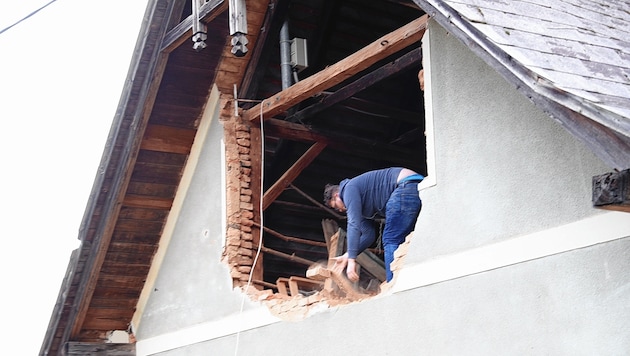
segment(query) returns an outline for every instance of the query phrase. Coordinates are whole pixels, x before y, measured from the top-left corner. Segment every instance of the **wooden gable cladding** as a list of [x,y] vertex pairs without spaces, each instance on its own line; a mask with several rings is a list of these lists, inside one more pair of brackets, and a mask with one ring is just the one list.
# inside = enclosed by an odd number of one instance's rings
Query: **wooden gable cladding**
[[174,153],[186,155],[190,153],[190,149],[196,133],[194,129],[177,128],[159,125],[149,125],[146,131],[140,148],[144,150],[163,152]]
[[[138,142],[132,166],[118,177],[112,176],[121,185],[127,187],[118,204],[118,212],[115,220],[110,221],[109,241],[98,259],[98,266],[94,265],[94,276],[83,297],[84,303],[75,319],[70,337],[73,341],[92,342],[104,342],[109,331],[128,329],[160,239],[168,214],[173,202],[199,123],[202,112],[213,82],[220,59],[218,55],[225,45],[228,30],[226,14],[217,17],[208,28],[216,34],[208,38],[206,51],[196,52],[187,42],[176,48],[170,48],[167,61],[163,63],[163,72],[156,75],[154,99],[148,101],[153,103],[144,125],[128,127],[143,136]],[[80,261],[94,259],[87,250],[81,254]]]

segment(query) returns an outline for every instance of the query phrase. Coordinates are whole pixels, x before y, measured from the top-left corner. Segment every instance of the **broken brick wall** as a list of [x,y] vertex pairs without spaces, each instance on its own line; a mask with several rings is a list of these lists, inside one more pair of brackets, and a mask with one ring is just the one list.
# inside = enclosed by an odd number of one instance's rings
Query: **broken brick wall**
[[253,284],[258,286],[262,278],[262,256],[258,257],[253,273],[252,270],[260,239],[259,219],[260,213],[260,185],[261,144],[260,129],[255,125],[234,114],[233,98],[225,94],[222,98],[222,106],[221,119],[224,129],[226,164],[226,203],[227,221],[226,242],[223,254],[223,261],[229,265],[234,286],[245,286],[248,282],[251,272]]

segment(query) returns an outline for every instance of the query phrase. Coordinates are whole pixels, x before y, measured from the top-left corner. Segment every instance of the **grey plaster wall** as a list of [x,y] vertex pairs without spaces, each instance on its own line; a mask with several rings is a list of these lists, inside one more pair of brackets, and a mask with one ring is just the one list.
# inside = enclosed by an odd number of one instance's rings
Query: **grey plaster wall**
[[[147,304],[136,335],[140,339],[175,331],[193,325],[225,316],[240,310],[243,294],[233,290],[228,266],[221,261],[222,243],[225,238],[225,232],[222,228],[222,219],[224,199],[222,192],[225,188],[222,184],[222,146],[223,129],[218,119],[218,110],[210,126],[202,151],[182,208],[177,220],[170,243],[153,290]],[[249,300],[245,307],[249,306]]]
[[630,238],[533,261],[347,306],[321,313],[303,321],[281,323],[241,333],[238,338],[233,335],[159,354],[172,356],[191,355],[314,355],[484,355],[626,355],[630,347],[630,307],[630,276],[627,272],[630,259]]
[[572,136],[555,121],[536,107],[501,76],[445,30],[432,21],[429,28],[430,59],[425,60],[425,66],[429,66],[430,84],[433,100],[434,125],[437,185],[422,191],[423,209],[420,215],[411,247],[410,261],[417,261],[443,254],[451,253],[568,223],[602,212],[591,207],[592,176],[611,171],[580,142]]

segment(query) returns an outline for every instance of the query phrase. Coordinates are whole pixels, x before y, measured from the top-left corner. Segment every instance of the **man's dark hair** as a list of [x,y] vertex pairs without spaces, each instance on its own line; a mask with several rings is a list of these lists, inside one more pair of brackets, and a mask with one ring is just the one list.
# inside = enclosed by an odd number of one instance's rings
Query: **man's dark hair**
[[333,195],[339,191],[339,185],[327,184],[326,185],[324,191],[324,204],[328,207],[331,199],[332,199]]

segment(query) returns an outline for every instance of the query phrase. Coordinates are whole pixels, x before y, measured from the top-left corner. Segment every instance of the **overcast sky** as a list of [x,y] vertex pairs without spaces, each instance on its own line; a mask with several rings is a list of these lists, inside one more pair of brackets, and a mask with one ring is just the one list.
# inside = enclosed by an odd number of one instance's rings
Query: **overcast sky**
[[[0,116],[2,124],[0,131],[0,158],[5,201],[2,217],[2,247],[0,251],[0,280],[2,284],[2,320],[0,334],[4,345],[11,345],[20,350],[20,355],[38,355],[72,251],[78,247],[78,231],[124,83],[148,0],[40,0],[19,0],[0,2],[0,98]],[[43,7],[41,11],[8,29],[12,25]]]

